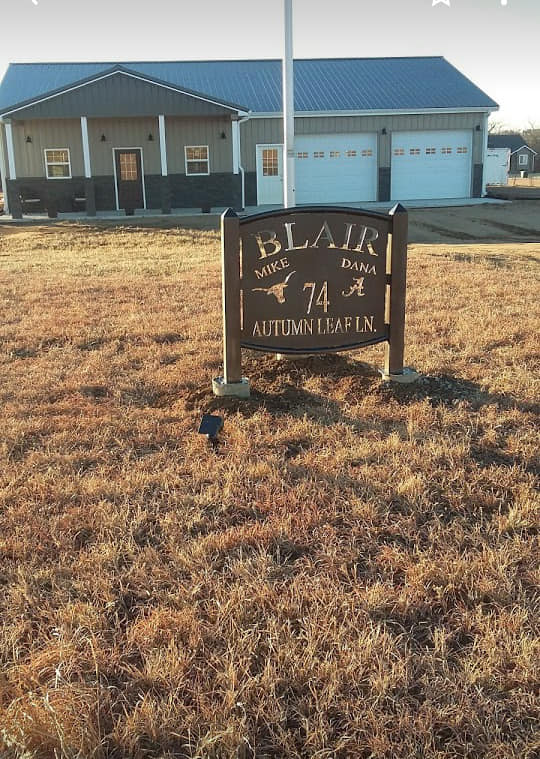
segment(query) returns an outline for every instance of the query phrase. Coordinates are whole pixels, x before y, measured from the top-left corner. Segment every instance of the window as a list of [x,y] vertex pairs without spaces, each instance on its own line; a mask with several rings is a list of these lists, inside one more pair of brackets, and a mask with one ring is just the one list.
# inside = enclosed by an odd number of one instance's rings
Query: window
[[347,150],[345,154],[346,154],[346,157],[351,158],[356,157],[357,155],[357,151],[355,150]]
[[264,148],[262,151],[262,170],[263,176],[279,176],[278,148]]
[[330,158],[339,158],[341,154],[340,155],[340,151],[330,151]]
[[526,154],[520,154],[519,157],[519,166],[527,166],[528,164],[528,155]]
[[325,154],[324,151],[314,151],[313,155],[315,159],[316,158],[324,158]]
[[373,155],[373,153],[372,149],[365,149],[361,151],[361,155],[364,157],[368,157]]
[[208,146],[185,146],[185,165],[186,175],[207,175],[210,173],[209,168],[209,151]]
[[45,157],[46,177],[49,179],[71,178],[70,152],[68,148],[63,149],[45,149],[44,153]]
[[309,156],[308,152],[302,151],[304,152],[298,152],[297,154],[297,158],[300,159],[307,159]]
[[404,149],[402,148],[395,148],[393,152],[394,155],[396,156],[400,156],[404,155]]
[[436,148],[432,147],[428,147],[430,148],[426,148],[425,153],[428,155],[432,155],[436,154]]
[[450,147],[444,147],[440,149],[442,153],[443,154],[447,155],[452,153],[452,148]]
[[460,154],[464,154],[468,153],[468,148],[465,146],[461,146],[457,148],[457,153]]
[[420,155],[420,149],[418,148],[410,148],[410,155]]
[[135,153],[121,153],[119,157],[120,171],[120,177],[121,181],[132,181],[138,179],[137,162],[137,157]]

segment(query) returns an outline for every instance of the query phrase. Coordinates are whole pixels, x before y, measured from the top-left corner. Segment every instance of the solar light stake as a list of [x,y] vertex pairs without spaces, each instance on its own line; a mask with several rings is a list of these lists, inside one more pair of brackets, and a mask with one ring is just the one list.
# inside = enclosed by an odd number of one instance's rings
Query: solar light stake
[[199,428],[198,433],[206,435],[210,443],[211,442],[216,442],[217,435],[223,427],[223,421],[222,417],[216,415],[204,414],[202,417]]

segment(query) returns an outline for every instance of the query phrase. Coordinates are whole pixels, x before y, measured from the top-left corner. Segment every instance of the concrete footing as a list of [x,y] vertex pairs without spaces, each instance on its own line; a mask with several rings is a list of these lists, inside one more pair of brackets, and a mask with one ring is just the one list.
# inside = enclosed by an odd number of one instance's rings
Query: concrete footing
[[387,374],[383,369],[379,369],[379,373],[380,373],[383,381],[388,382],[396,382],[402,384],[409,384],[418,380],[422,375],[413,369],[406,366],[401,374]]
[[214,395],[221,397],[234,397],[246,399],[250,397],[250,381],[246,378],[242,378],[240,382],[232,383],[226,383],[223,377],[218,377],[212,380],[212,387]]

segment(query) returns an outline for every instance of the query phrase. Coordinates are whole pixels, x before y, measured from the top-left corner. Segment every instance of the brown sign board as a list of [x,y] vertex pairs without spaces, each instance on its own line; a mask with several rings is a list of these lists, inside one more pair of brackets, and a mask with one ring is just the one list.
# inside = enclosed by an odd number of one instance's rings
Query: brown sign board
[[387,216],[368,216],[344,210],[313,211],[295,208],[295,210],[261,215],[240,220],[241,251],[242,328],[241,343],[243,347],[282,353],[314,353],[348,349],[387,340],[385,320],[386,258],[390,223]]
[[240,217],[230,209],[222,215],[223,308],[224,324],[224,377],[214,380],[214,392],[221,395],[249,394],[249,383],[241,374],[241,347],[283,354],[313,354],[347,350],[386,341],[387,349],[383,376],[394,377],[403,373],[406,265],[407,247],[407,212],[399,203],[387,214],[347,208],[315,206],[287,209]]

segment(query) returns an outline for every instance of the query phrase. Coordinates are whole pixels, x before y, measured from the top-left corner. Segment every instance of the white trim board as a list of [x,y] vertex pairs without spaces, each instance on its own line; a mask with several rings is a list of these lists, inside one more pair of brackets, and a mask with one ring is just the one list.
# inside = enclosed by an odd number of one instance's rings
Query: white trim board
[[119,204],[117,178],[115,152],[116,150],[123,151],[121,150],[130,151],[139,150],[141,158],[141,178],[143,194],[143,207],[146,211],[146,196],[145,183],[144,166],[143,147],[112,147],[112,156],[114,180],[116,210],[120,210]]
[[[499,109],[497,108],[475,107],[477,108],[445,108],[423,109],[400,109],[394,110],[390,109],[378,110],[352,110],[348,111],[338,110],[334,111],[330,110],[326,111],[295,111],[295,118],[313,118],[343,116],[385,116],[418,115],[465,114],[469,113],[482,114],[491,113]],[[283,114],[279,112],[252,112],[248,115],[251,119],[270,118],[283,119]]]
[[241,151],[240,140],[240,131],[238,119],[231,122],[232,150],[232,154],[233,174],[237,175],[240,171],[240,155]]
[[17,177],[15,165],[15,154],[13,137],[12,124],[8,122],[5,125],[6,142],[9,176],[10,179],[16,179]]
[[120,75],[127,76],[161,88],[169,90],[210,104],[215,105],[242,115],[247,115],[248,112],[206,97],[192,93],[179,87],[163,84],[155,81],[151,78],[147,78],[141,75],[136,75],[130,72],[120,70],[105,73],[82,83],[73,86],[69,86],[52,94],[37,98],[17,107],[1,113],[0,117],[5,117],[68,93],[103,80],[113,76]]
[[168,176],[167,152],[166,143],[166,132],[165,115],[161,113],[158,117],[158,123],[159,137],[160,151],[161,173],[162,176]]
[[3,135],[4,131],[0,123],[0,175],[3,197],[4,209],[4,213],[7,214],[9,213],[9,205],[7,192],[6,161],[4,150],[4,139]]
[[81,116],[80,120],[81,124],[81,134],[83,153],[84,168],[85,174],[85,178],[92,178],[90,154],[89,141],[87,118],[86,116]]

